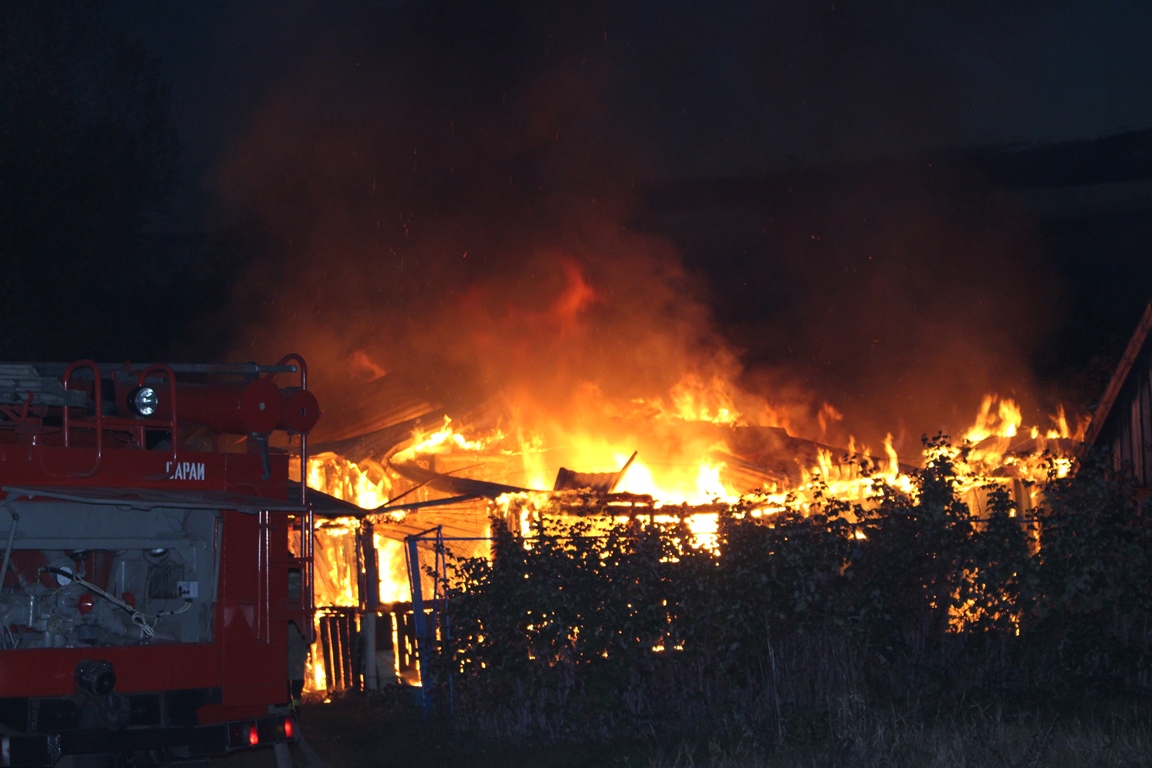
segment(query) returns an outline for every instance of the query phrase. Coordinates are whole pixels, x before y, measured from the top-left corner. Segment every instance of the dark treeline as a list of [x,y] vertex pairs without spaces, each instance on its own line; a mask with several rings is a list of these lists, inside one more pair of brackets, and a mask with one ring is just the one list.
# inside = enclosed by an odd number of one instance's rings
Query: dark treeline
[[1049,481],[1040,507],[1022,520],[1005,490],[990,489],[987,516],[974,519],[962,498],[948,453],[939,450],[917,477],[916,499],[889,487],[868,507],[824,499],[807,517],[793,512],[755,519],[738,506],[721,515],[718,553],[691,546],[685,525],[659,526],[636,520],[611,526],[551,523],[529,544],[496,523],[494,559],[460,561],[454,571],[448,601],[449,633],[439,658],[439,690],[451,696],[457,722],[492,733],[552,738],[673,737],[703,734],[769,746],[830,731],[832,721],[869,707],[921,716],[988,702],[1033,713],[1104,699],[1143,699],[1151,689],[1152,541],[1148,501],[1135,502],[1126,484],[1090,462],[1073,478]]

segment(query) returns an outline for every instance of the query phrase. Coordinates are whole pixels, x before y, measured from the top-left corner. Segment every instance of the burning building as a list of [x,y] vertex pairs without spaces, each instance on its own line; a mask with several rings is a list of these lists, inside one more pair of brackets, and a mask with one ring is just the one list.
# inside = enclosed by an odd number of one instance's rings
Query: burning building
[[[430,409],[425,416],[386,425],[364,435],[319,445],[306,474],[317,513],[316,605],[321,609],[311,685],[317,691],[420,681],[419,645],[435,631],[430,615],[439,599],[445,558],[489,556],[491,520],[498,518],[529,539],[544,520],[558,518],[684,520],[699,544],[708,546],[715,537],[719,513],[736,505],[760,518],[787,510],[803,512],[829,498],[867,506],[881,484],[915,494],[911,472],[926,460],[923,455],[899,456],[888,438],[877,452],[855,444],[837,445],[794,435],[786,427],[749,423],[718,381],[709,396],[691,403],[681,396],[677,411],[665,407],[676,398],[608,403],[597,399],[607,414],[576,431],[558,429],[559,417],[552,421],[520,421],[506,399],[495,399],[454,419]],[[946,450],[957,467],[961,489],[974,517],[985,514],[990,487],[1007,488],[1020,515],[1030,511],[1048,474],[1069,472],[1078,436],[1060,413],[1050,428],[1023,428],[1021,411],[1009,398],[985,397],[971,427],[951,443],[933,442],[926,450]]]

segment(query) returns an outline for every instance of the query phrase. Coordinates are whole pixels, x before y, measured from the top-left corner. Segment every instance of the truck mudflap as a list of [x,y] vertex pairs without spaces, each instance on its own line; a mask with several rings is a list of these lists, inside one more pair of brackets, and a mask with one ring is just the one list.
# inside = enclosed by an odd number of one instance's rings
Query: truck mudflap
[[297,736],[295,717],[291,714],[273,714],[257,718],[193,726],[145,727],[116,730],[101,728],[5,735],[0,738],[0,766],[16,768],[40,768],[54,765],[62,756],[88,754],[127,754],[143,752],[166,751],[180,759],[225,755],[242,750],[273,746],[280,743],[295,743]]

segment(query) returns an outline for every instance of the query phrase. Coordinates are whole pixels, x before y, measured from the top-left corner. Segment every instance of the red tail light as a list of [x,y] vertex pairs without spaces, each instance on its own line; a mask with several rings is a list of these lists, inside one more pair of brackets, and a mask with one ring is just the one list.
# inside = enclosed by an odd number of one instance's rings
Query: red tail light
[[283,734],[286,739],[290,739],[294,738],[294,722],[292,718],[286,718],[283,722]]
[[260,740],[256,722],[249,725],[248,734],[248,741],[250,745],[254,746],[258,745]]

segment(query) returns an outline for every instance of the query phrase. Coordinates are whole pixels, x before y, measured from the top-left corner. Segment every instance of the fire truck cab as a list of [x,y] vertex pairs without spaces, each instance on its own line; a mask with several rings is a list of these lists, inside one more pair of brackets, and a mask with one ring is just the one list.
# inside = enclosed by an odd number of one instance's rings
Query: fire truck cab
[[316,399],[307,389],[305,362],[291,354],[275,365],[106,365],[93,362],[0,364],[0,766],[49,766],[61,761],[76,764],[168,764],[294,741],[291,681],[302,681],[304,657],[312,635],[311,516],[301,484],[290,480],[290,461],[307,466],[307,434],[320,415]]

